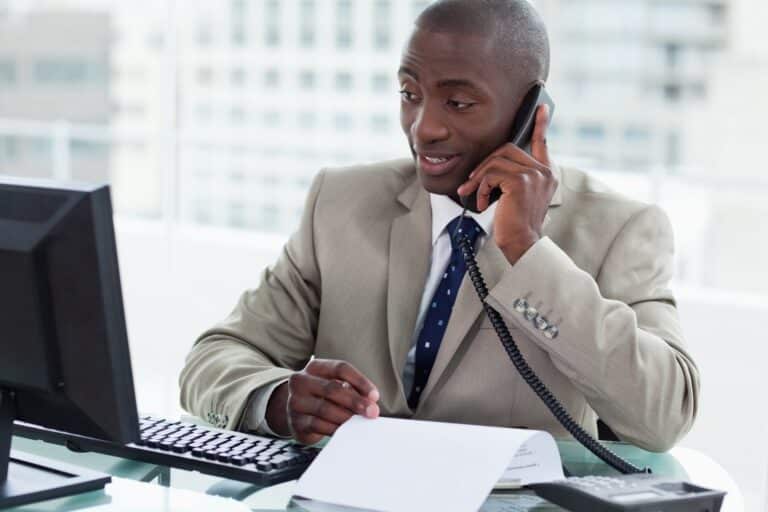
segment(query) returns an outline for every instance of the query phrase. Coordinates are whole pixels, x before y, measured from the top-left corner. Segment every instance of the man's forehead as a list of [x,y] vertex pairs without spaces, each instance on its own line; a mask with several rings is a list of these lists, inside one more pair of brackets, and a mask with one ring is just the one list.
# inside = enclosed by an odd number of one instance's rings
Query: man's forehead
[[461,33],[446,31],[437,31],[422,29],[416,29],[412,34],[405,49],[404,55],[411,53],[427,54],[431,57],[445,59],[470,57],[486,59],[494,59],[496,38],[491,35]]
[[492,37],[480,35],[430,31],[430,30],[417,29],[412,35],[402,55],[401,69],[408,71],[417,71],[417,68],[440,75],[447,73],[453,75],[459,72],[466,77],[479,77],[486,76],[489,69],[496,67],[495,58],[496,54]]

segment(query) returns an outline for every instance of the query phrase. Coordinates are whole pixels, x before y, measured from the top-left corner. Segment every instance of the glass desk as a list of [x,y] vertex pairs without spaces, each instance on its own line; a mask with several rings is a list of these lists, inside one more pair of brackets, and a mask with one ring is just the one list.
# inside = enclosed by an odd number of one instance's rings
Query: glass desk
[[[310,512],[350,511],[355,509],[290,499],[295,481],[264,488],[192,472],[167,468],[94,453],[74,453],[61,446],[14,437],[12,448],[17,451],[41,456],[107,473],[113,476],[113,481],[103,490],[6,510],[16,512],[79,511],[198,511],[245,512],[249,510],[263,512],[281,511]],[[623,443],[608,443],[615,452],[642,467],[649,466],[656,474],[691,480],[700,485],[727,491],[727,495],[722,508],[723,512],[744,512],[743,499],[732,478],[715,462],[701,453],[685,448],[676,448],[667,453],[654,454]],[[491,494],[481,510],[488,512],[545,511],[562,510],[525,491]],[[573,475],[608,475],[616,473],[575,442],[559,440],[558,444],[564,464]]]

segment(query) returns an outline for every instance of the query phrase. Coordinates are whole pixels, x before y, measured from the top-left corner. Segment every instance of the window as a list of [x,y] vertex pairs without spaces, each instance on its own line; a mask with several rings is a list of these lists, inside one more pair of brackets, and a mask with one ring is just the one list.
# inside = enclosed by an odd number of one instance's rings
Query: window
[[209,86],[213,81],[213,72],[211,68],[207,67],[202,67],[197,70],[197,83],[202,86]]
[[302,0],[300,4],[299,11],[300,20],[299,23],[299,33],[300,45],[306,49],[315,45],[316,36],[315,31],[315,25],[316,9],[315,0]]
[[241,87],[245,84],[246,80],[246,71],[242,68],[236,68],[231,71],[231,82],[233,86]]
[[277,69],[272,68],[265,71],[264,76],[264,85],[268,88],[275,88],[279,86],[280,80],[280,75]]
[[596,124],[584,124],[578,127],[578,134],[581,139],[585,141],[594,142],[599,142],[603,140],[605,136],[605,132],[604,128],[600,125]]
[[231,40],[233,46],[245,46],[247,41],[246,32],[243,26],[239,24],[233,24],[231,31]]
[[12,136],[7,136],[3,137],[0,137],[0,158],[7,160],[12,160],[18,158],[19,148],[19,144],[18,137]]
[[389,131],[390,127],[390,118],[383,114],[376,114],[371,117],[371,131],[375,133],[385,133]]
[[673,83],[668,83],[663,86],[664,96],[667,101],[672,103],[677,102],[681,99],[681,88],[679,84]]
[[307,90],[314,89],[316,85],[316,75],[314,71],[308,70],[304,70],[300,72],[299,79],[299,83],[301,88]]
[[264,113],[264,124],[269,127],[276,127],[280,125],[282,121],[281,113],[278,111],[271,110]]
[[274,204],[267,204],[260,209],[259,218],[259,223],[261,227],[270,231],[277,231],[280,227],[280,210],[278,206]]
[[233,201],[229,206],[229,224],[235,227],[244,227],[246,224],[246,210],[245,205],[241,202],[237,202]]
[[152,31],[147,38],[147,46],[151,49],[159,51],[163,48],[164,44],[164,34],[159,31]]
[[679,165],[680,161],[680,135],[676,132],[670,132],[667,134],[666,153],[666,165],[671,166],[675,166]]
[[7,85],[13,85],[16,81],[16,70],[15,63],[10,60],[0,60],[0,86]]
[[247,31],[245,27],[246,9],[246,4],[245,0],[231,0],[231,42],[233,46],[244,46],[247,41]]
[[200,24],[197,29],[197,33],[196,37],[198,46],[207,47],[211,45],[212,41],[211,27],[206,24]]
[[337,72],[335,76],[335,89],[338,91],[349,91],[352,87],[352,83],[353,79],[351,74],[347,72]]
[[351,0],[338,0],[336,6],[337,15],[336,18],[336,47],[340,49],[350,48],[352,45],[352,27],[353,23],[352,6]]
[[389,93],[395,91],[395,86],[396,82],[390,73],[375,73],[371,78],[371,86],[374,92],[381,93]]
[[704,81],[697,81],[690,84],[690,88],[689,88],[691,96],[698,99],[704,99],[707,94],[707,87]]
[[198,121],[203,122],[209,122],[212,118],[212,108],[210,104],[205,103],[197,105],[195,114]]
[[391,44],[391,32],[392,28],[391,19],[391,2],[388,0],[377,0],[374,5],[373,12],[373,46],[378,50],[385,50],[390,48]]
[[713,3],[708,5],[709,17],[712,24],[718,26],[724,24],[726,19],[726,10],[725,5],[721,4]]
[[70,146],[73,156],[84,158],[103,158],[108,152],[108,145],[103,143],[76,139],[71,142]]
[[665,49],[666,63],[668,67],[673,68],[677,66],[679,62],[680,58],[681,48],[680,44],[669,42],[664,47]]
[[230,112],[230,118],[233,124],[243,124],[246,119],[246,114],[245,110],[242,106],[236,105],[238,106],[233,106]]
[[194,202],[193,211],[193,217],[195,222],[203,225],[211,223],[211,202],[205,199],[198,199]]
[[334,128],[340,131],[345,132],[351,131],[353,123],[352,116],[346,113],[337,113],[334,117]]
[[46,138],[35,137],[29,140],[29,146],[31,153],[39,157],[48,158],[50,157],[52,150],[52,143],[50,139]]
[[41,83],[52,84],[60,84],[65,83],[76,84],[80,84],[102,80],[104,79],[104,73],[98,64],[83,59],[72,57],[64,57],[60,58],[47,58],[34,62],[34,74],[35,80]]
[[308,131],[314,129],[317,123],[317,117],[314,111],[303,111],[298,114],[297,122],[300,129]]
[[625,129],[624,133],[624,137],[627,141],[634,142],[647,142],[650,138],[650,133],[648,129],[643,127],[637,126],[630,126]]
[[274,47],[280,45],[280,4],[278,0],[266,0],[265,4],[264,15],[265,30],[264,35],[265,40],[264,40],[266,47]]

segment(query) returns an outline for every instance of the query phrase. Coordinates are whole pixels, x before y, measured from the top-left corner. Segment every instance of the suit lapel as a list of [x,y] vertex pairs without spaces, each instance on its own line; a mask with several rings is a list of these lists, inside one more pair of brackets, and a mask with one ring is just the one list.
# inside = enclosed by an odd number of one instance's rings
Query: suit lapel
[[[426,402],[440,380],[460,346],[467,340],[467,336],[471,328],[479,319],[483,311],[481,302],[468,276],[466,274],[463,279],[442,341],[425,389],[420,401],[420,406]],[[504,270],[510,265],[491,237],[486,240],[476,255],[477,262],[489,291],[500,281]]]
[[411,210],[394,219],[390,233],[387,308],[388,337],[391,359],[403,406],[407,409],[402,381],[402,373],[407,353],[410,348],[421,299],[429,270],[431,250],[431,211],[427,193],[422,189],[419,180],[415,179],[398,197],[399,202]]

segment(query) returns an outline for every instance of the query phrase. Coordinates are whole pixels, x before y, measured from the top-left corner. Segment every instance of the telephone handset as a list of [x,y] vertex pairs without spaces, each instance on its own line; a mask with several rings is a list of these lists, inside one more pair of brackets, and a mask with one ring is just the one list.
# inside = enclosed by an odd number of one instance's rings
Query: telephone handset
[[527,93],[519,109],[513,122],[510,141],[528,153],[531,154],[531,140],[535,126],[536,115],[540,106],[547,105],[549,109],[549,124],[551,121],[555,108],[554,102],[547,92],[543,84],[536,84]]
[[[509,141],[521,148],[527,153],[531,154],[531,140],[535,126],[536,117],[538,109],[541,105],[547,105],[549,108],[549,122],[551,123],[552,116],[555,108],[554,102],[547,92],[543,84],[535,84],[528,92],[523,100],[513,121],[510,131],[510,136]],[[476,192],[468,196],[461,196],[462,206],[471,210],[476,211]],[[501,190],[497,188],[491,191],[489,203],[493,203],[501,197]]]

